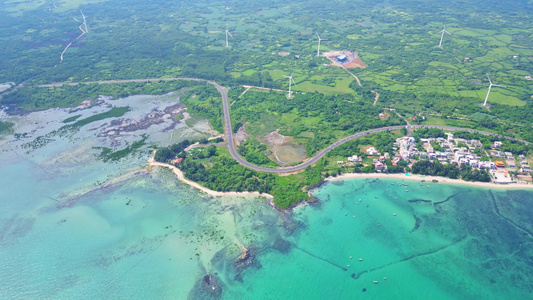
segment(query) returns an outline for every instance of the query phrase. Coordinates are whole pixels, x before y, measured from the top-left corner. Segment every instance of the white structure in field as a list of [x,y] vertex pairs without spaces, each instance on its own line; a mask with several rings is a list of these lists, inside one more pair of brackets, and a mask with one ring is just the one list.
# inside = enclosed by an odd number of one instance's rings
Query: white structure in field
[[487,94],[483,104],[483,106],[486,106],[487,101],[491,90],[492,86],[502,87],[506,87],[502,85],[497,85],[492,83],[492,81],[491,81],[489,76],[487,74],[487,76],[489,80],[489,85]]

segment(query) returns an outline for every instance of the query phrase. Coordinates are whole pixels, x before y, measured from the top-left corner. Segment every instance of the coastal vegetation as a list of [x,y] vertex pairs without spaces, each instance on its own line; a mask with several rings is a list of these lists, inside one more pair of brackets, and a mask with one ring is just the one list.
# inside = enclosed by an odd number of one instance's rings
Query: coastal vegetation
[[89,117],[82,119],[79,120],[72,124],[66,125],[62,128],[67,129],[77,129],[90,123],[102,120],[109,118],[117,118],[122,116],[126,113],[132,108],[128,107],[114,107],[109,110],[109,111],[93,115]]
[[12,131],[11,130],[14,124],[9,122],[0,121],[0,134],[8,133]]
[[137,151],[146,144],[145,141],[149,137],[143,134],[141,140],[136,141],[128,145],[124,148],[119,150],[113,151],[113,149],[106,147],[96,147],[96,149],[100,149],[101,153],[99,154],[99,158],[106,162],[111,161],[113,162],[118,161]]
[[486,170],[473,169],[469,166],[463,166],[460,168],[454,165],[444,165],[437,160],[433,161],[425,160],[421,160],[415,163],[414,163],[411,169],[413,174],[429,175],[434,176],[447,177],[453,179],[461,179],[467,181],[491,182],[491,177]]
[[[101,94],[117,98],[140,94],[157,95],[188,88],[182,102],[191,114],[206,117],[215,130],[223,132],[223,115],[220,96],[215,88],[202,82],[178,80],[124,83],[116,80],[132,79],[192,77],[215,81],[227,88],[234,133],[242,128],[246,137],[237,149],[248,161],[263,166],[273,166],[284,163],[274,159],[279,150],[270,136],[282,137],[284,145],[304,150],[299,159],[310,157],[339,139],[367,129],[403,124],[444,125],[483,130],[533,142],[533,104],[528,78],[533,72],[533,48],[527,3],[518,1],[503,6],[496,0],[484,1],[476,0],[461,4],[430,0],[399,2],[339,1],[326,6],[319,0],[308,0],[303,8],[301,3],[241,1],[229,4],[222,1],[198,1],[178,4],[167,0],[156,3],[132,0],[125,11],[123,3],[90,1],[71,5],[44,3],[33,8],[10,3],[0,9],[0,36],[3,40],[0,82],[14,82],[16,87],[3,92],[0,104],[8,107],[7,113],[17,113],[56,107],[74,107],[87,100],[95,104]],[[389,132],[367,136],[334,149],[316,165],[298,175],[265,177],[264,187],[271,193],[300,190],[304,196],[287,196],[283,203],[290,206],[296,198],[304,199],[308,188],[325,176],[349,172],[374,172],[373,158],[365,154],[364,148],[371,145],[381,152],[392,152],[392,143],[399,133]],[[174,149],[159,149],[156,160],[164,161],[181,155],[190,170],[185,174],[210,179],[202,182],[213,187],[222,173],[218,166],[226,166],[235,171],[231,177],[239,182],[240,176],[254,177],[239,165],[230,165],[222,148],[191,152],[191,156],[184,154],[184,144]],[[320,51],[340,50],[351,51],[363,62],[356,68],[347,69],[331,65],[331,61],[317,54],[316,32],[326,39],[322,42]],[[130,108],[113,107],[110,111],[82,119],[76,115],[66,119],[62,130],[76,129],[95,121],[123,116]],[[72,17],[78,14],[78,9],[83,9],[89,17],[91,31],[74,41],[59,63],[59,54],[79,33]],[[531,154],[529,146],[504,139],[502,150],[520,154]],[[111,160],[135,150],[135,143],[121,150],[102,149],[102,158]],[[487,73],[494,83],[507,86],[492,89],[487,108],[481,105],[488,85]],[[358,153],[364,158],[362,164],[340,165],[336,163]],[[394,166],[390,160],[384,160],[389,172],[403,172],[408,169],[402,162]],[[414,137],[434,137],[443,134],[437,130],[414,131]],[[452,35],[445,38],[442,49],[438,47],[439,32],[444,25]],[[286,97],[288,75],[294,76],[293,97]],[[226,26],[235,36],[225,48],[223,31]],[[484,146],[494,142],[494,137],[477,136]],[[35,138],[35,145],[42,145],[53,138],[49,136]],[[40,86],[59,81],[68,85]],[[226,189],[231,187],[227,182],[217,181]],[[277,178],[271,187],[269,177]],[[435,142],[434,150],[442,150]],[[108,79],[108,84],[97,84]],[[490,7],[498,7],[497,13]]]
[[83,115],[74,115],[76,116],[69,117],[63,120],[62,122],[65,123],[69,123],[75,121],[80,117]]
[[[273,203],[281,209],[289,208],[301,202],[310,200],[308,193],[312,188],[320,184],[327,177],[340,175],[346,173],[376,173],[375,159],[383,159],[379,156],[367,155],[366,150],[371,146],[382,154],[387,152],[392,155],[395,151],[394,144],[396,139],[403,136],[400,132],[385,131],[367,135],[341,145],[333,149],[315,164],[298,173],[287,176],[269,173],[259,172],[240,165],[231,157],[226,147],[216,147],[212,145],[205,147],[198,147],[188,151],[183,151],[194,142],[188,140],[157,150],[154,158],[158,161],[172,164],[182,170],[186,178],[198,182],[203,186],[213,190],[226,192],[231,191],[257,191],[274,195]],[[398,173],[411,172],[415,174],[438,176],[468,181],[491,182],[491,176],[487,171],[466,165],[456,165],[435,160],[415,159],[411,161],[400,160],[394,163],[390,157],[382,160],[387,167],[382,173]],[[266,147],[252,139],[238,146],[239,151],[249,162],[273,166],[266,156],[259,155]],[[454,131],[454,137],[468,139],[476,139],[488,147],[500,138],[462,131]],[[514,154],[533,153],[532,146],[511,140],[502,139],[502,149],[512,150]],[[414,131],[413,135],[417,138],[441,137],[446,135],[441,130],[432,128],[423,128]],[[346,159],[354,155],[361,156],[362,162],[357,163],[347,163]],[[485,155],[483,151],[476,149],[478,155]],[[434,143],[435,151],[439,144]],[[257,153],[251,157],[250,153]]]
[[105,84],[94,83],[90,84],[64,85],[55,87],[46,87],[26,86],[18,88],[17,90],[2,97],[1,103],[8,106],[15,105],[20,107],[27,111],[40,110],[58,107],[75,107],[85,100],[97,100],[100,95],[110,96],[113,98],[122,98],[133,95],[160,95],[179,90],[186,87],[191,87],[204,84],[198,82],[179,80],[173,80],[171,81],[134,82]]

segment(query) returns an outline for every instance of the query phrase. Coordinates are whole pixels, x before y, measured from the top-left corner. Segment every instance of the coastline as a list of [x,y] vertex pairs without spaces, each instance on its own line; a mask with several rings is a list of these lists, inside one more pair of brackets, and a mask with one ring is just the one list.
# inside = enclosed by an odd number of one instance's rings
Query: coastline
[[182,171],[178,168],[172,165],[155,161],[152,156],[148,161],[149,167],[165,167],[170,169],[177,177],[180,181],[189,185],[211,196],[217,197],[218,196],[248,196],[246,195],[262,196],[268,198],[272,203],[273,196],[269,194],[256,192],[225,192],[215,191],[202,186],[199,183],[186,179]]
[[442,177],[425,175],[411,175],[407,176],[403,173],[388,174],[386,173],[349,173],[334,177],[328,177],[323,181],[336,181],[348,179],[363,178],[384,178],[404,180],[419,181],[426,180],[424,181],[431,182],[434,180],[438,180],[438,183],[451,184],[464,185],[480,187],[485,188],[508,189],[533,189],[533,184],[521,184],[517,183],[507,184],[502,184],[483,182],[474,182],[466,181],[459,179],[451,179],[446,177]]

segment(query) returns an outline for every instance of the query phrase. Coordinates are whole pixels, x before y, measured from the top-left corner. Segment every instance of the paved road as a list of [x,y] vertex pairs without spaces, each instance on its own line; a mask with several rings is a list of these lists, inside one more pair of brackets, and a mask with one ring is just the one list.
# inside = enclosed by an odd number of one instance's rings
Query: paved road
[[[135,82],[145,82],[183,80],[202,82],[213,85],[221,94],[225,124],[225,132],[229,151],[232,157],[239,163],[244,166],[258,171],[274,173],[284,173],[298,171],[307,167],[315,163],[331,150],[347,142],[366,135],[373,133],[381,132],[389,130],[400,130],[405,127],[410,136],[412,129],[425,128],[434,128],[442,130],[455,131],[464,131],[489,135],[516,141],[528,144],[528,142],[517,139],[496,134],[472,129],[446,126],[420,125],[412,125],[406,120],[408,125],[402,126],[394,126],[378,128],[360,132],[342,139],[330,145],[305,162],[295,166],[279,168],[270,168],[258,166],[250,163],[243,159],[237,152],[235,148],[231,124],[229,108],[226,91],[226,89],[215,82],[194,78],[165,78],[159,79],[144,79],[116,80],[93,82],[85,82],[81,84],[89,84],[93,83],[102,84],[116,83]],[[48,87],[66,85],[76,85],[80,83],[52,83],[54,84],[41,85],[41,87]]]
[[[235,148],[231,124],[229,108],[226,91],[223,87],[214,82],[208,81],[207,83],[211,84],[217,88],[220,93],[222,98],[225,123],[225,131],[228,143],[228,148],[231,155],[234,159],[242,165],[258,171],[274,173],[282,173],[298,171],[307,167],[315,163],[331,150],[347,142],[366,135],[373,133],[381,132],[389,130],[400,130],[405,127],[410,135],[412,129],[425,128],[433,128],[452,131],[465,131],[484,134],[484,135],[501,136],[497,134],[464,128],[444,126],[420,125],[410,125],[408,121],[406,126],[394,126],[378,128],[360,132],[342,139],[330,145],[315,155],[315,156],[299,165],[289,167],[277,168],[271,168],[258,166],[250,163],[243,159],[237,152]],[[509,137],[500,136],[504,138],[523,142],[527,144],[527,142]]]

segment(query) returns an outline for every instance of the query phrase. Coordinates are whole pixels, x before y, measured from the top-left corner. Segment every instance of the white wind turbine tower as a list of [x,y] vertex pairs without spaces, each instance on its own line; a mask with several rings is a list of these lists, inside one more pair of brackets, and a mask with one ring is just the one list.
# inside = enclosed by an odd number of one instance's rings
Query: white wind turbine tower
[[228,35],[232,37],[233,39],[233,37],[227,28],[225,32],[226,40],[226,48],[230,47],[229,46],[228,41]]
[[297,84],[294,82],[292,74],[289,76],[284,76],[285,78],[289,78],[289,90],[288,97],[290,100],[291,96],[291,85],[293,82],[295,86]]
[[439,46],[437,47],[442,48],[442,43],[444,35],[444,33],[446,33],[450,35],[452,35],[447,31],[445,30],[445,26],[444,26],[442,31],[440,32],[441,34],[441,38],[439,44]]
[[492,83],[489,76],[488,77],[488,73],[487,75],[489,81],[489,85],[487,94],[483,104],[483,106],[486,106],[487,101],[491,90],[492,86],[502,87],[506,87],[502,85],[497,85]]
[[317,32],[316,34],[318,38],[318,42],[317,53],[317,57],[319,56],[320,50],[320,42],[323,40],[327,40],[325,39],[321,39],[319,35],[318,34]]

